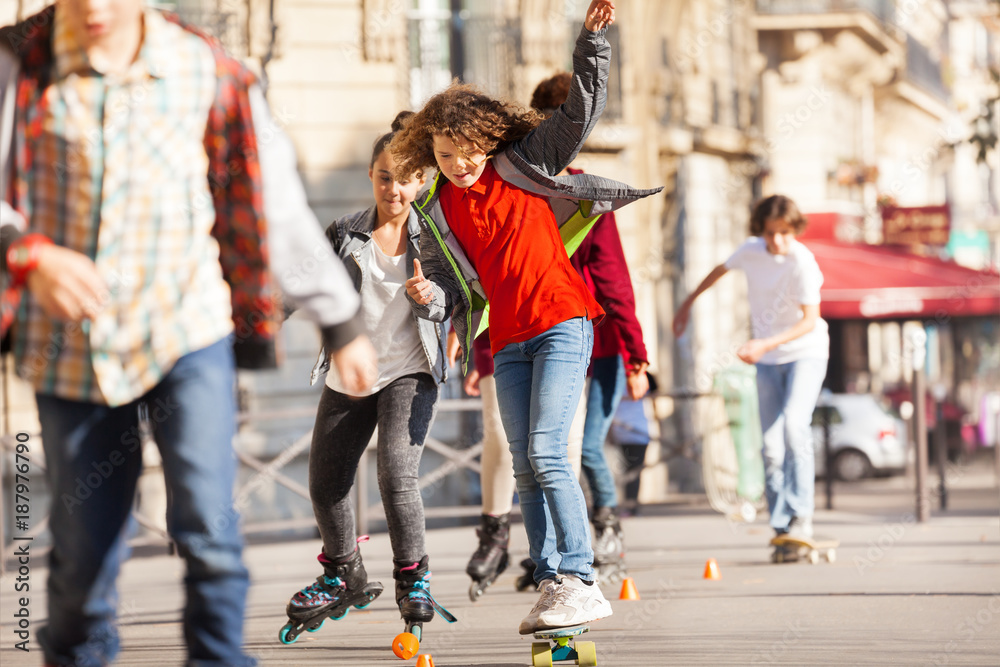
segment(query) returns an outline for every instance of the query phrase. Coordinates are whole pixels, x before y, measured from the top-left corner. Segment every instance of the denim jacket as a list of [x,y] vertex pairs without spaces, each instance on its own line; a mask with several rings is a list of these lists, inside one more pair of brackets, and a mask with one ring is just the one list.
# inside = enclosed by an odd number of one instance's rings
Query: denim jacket
[[[365,272],[370,263],[374,251],[372,234],[377,220],[377,209],[373,207],[338,219],[327,228],[326,235],[336,253],[342,261],[357,292],[361,292],[362,284],[366,278]],[[439,384],[447,380],[446,339],[443,324],[420,317],[418,307],[410,300],[414,322],[433,377]],[[422,260],[420,247],[421,231],[416,211],[411,207],[407,224],[408,238],[405,266],[408,278],[413,276],[413,259]],[[325,350],[321,349],[310,379],[310,384],[315,384],[319,377],[328,371],[330,362]]]
[[[611,48],[605,38],[606,28],[594,33],[583,27],[573,55],[573,78],[567,100],[555,113],[527,135],[490,158],[498,174],[503,180],[524,190],[548,198],[568,254],[572,254],[600,216],[634,201],[659,192],[662,188],[639,190],[623,183],[590,174],[558,176],[576,157],[600,116],[606,103]],[[450,317],[463,350],[463,371],[467,370],[473,340],[485,327],[484,316],[488,311],[487,297],[476,272],[457,239],[451,232],[439,201],[440,188],[446,183],[439,173],[427,193],[414,205],[420,214],[420,224],[427,231],[421,237],[421,262],[424,275],[433,285],[433,300],[426,305],[412,304],[421,317],[440,322]]]

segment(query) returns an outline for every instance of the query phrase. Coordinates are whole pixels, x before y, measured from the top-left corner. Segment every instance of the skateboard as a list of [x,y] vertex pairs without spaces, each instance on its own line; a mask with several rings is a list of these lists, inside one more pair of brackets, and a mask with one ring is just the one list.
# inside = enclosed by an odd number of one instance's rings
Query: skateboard
[[552,646],[546,641],[532,642],[532,667],[553,667],[553,663],[559,662],[576,664],[582,667],[596,667],[597,661],[596,646],[594,642],[573,640],[573,647],[569,642],[575,637],[590,630],[588,625],[580,625],[571,627],[537,631],[533,635],[535,639],[548,640],[552,642]]
[[769,544],[775,547],[771,557],[772,562],[779,563],[796,561],[800,557],[804,557],[812,564],[817,564],[822,554],[827,562],[832,563],[836,560],[836,548],[839,544],[839,540],[823,536],[817,536],[807,539],[792,538],[787,535],[773,537]]

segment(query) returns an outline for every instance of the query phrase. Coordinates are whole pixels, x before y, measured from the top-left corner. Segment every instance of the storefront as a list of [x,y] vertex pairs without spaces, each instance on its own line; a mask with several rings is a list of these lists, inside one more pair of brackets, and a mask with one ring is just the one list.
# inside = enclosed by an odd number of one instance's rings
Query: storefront
[[821,314],[830,324],[831,358],[826,385],[834,392],[876,393],[897,397],[907,392],[912,374],[903,353],[907,329],[922,326],[927,334],[927,385],[947,394],[949,431],[962,431],[967,442],[982,427],[981,422],[994,417],[983,413],[984,398],[1000,390],[1000,276],[993,270],[978,271],[936,258],[916,255],[895,247],[848,243],[830,238],[809,238],[807,234],[801,241],[812,251],[824,275]]

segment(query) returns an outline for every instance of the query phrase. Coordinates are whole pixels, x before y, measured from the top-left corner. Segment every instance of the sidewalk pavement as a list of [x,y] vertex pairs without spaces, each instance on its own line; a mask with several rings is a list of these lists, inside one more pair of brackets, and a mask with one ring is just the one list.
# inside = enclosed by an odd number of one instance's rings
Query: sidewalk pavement
[[[772,533],[762,518],[750,525],[733,522],[709,509],[702,496],[680,498],[675,503],[644,507],[641,515],[624,520],[630,570],[642,600],[618,601],[618,590],[604,590],[614,606],[614,616],[595,623],[586,639],[595,641],[601,667],[687,665],[847,665],[870,664],[930,665],[1000,665],[1000,497],[989,460],[980,459],[976,465],[952,467],[948,511],[938,511],[935,496],[930,522],[915,523],[913,479],[900,477],[836,485],[835,510],[826,510],[822,482],[817,482],[817,531],[840,539],[836,562],[771,564],[767,543]],[[265,665],[414,665],[417,660],[401,661],[392,654],[389,643],[404,628],[392,599],[391,554],[387,534],[378,534],[362,547],[369,576],[386,584],[386,592],[365,611],[355,611],[286,647],[277,640],[288,598],[318,575],[319,540],[251,545],[246,557],[253,577],[246,622],[247,647]],[[517,593],[513,584],[527,542],[518,523],[512,531],[512,566],[476,604],[468,601],[465,565],[476,544],[473,527],[432,530],[427,535],[435,598],[459,618],[452,626],[439,617],[425,626],[421,652],[432,654],[435,666],[531,666],[531,638],[517,635],[517,624],[537,600],[534,593]],[[184,656],[180,624],[182,564],[175,556],[136,557],[127,563],[120,581],[123,651],[118,665],[182,665]],[[41,664],[41,654],[33,640],[30,655],[15,650],[13,578],[2,582],[0,663],[5,667]],[[44,570],[37,561],[32,568],[32,634],[43,624]],[[702,579],[707,558],[716,558],[722,580]]]

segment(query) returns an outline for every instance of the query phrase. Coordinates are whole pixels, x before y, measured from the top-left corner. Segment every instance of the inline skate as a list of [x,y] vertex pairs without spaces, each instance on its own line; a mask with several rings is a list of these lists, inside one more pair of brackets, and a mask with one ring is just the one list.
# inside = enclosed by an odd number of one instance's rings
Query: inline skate
[[393,576],[395,580],[395,593],[401,616],[405,623],[405,631],[414,635],[418,641],[422,641],[422,625],[434,618],[435,611],[451,624],[457,620],[451,613],[437,602],[431,594],[429,584],[431,576],[428,563],[429,557],[425,555],[419,562],[411,562],[394,560]]
[[356,548],[349,556],[333,561],[322,552],[317,558],[324,568],[324,573],[313,583],[298,592],[291,598],[286,608],[288,621],[278,633],[281,643],[288,644],[295,642],[303,630],[314,632],[320,629],[328,617],[338,620],[344,617],[352,606],[357,609],[364,609],[383,591],[383,585],[379,582],[369,582],[361,559],[360,550]]
[[625,550],[621,525],[615,508],[603,507],[596,510],[592,519],[594,530],[594,567],[598,575],[598,581],[602,584],[618,584],[628,575],[624,560]]
[[495,516],[484,514],[481,518],[481,526],[477,530],[479,545],[467,565],[466,572],[473,580],[469,590],[470,601],[475,602],[508,566],[508,548],[510,532],[509,514]]

